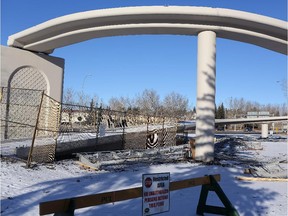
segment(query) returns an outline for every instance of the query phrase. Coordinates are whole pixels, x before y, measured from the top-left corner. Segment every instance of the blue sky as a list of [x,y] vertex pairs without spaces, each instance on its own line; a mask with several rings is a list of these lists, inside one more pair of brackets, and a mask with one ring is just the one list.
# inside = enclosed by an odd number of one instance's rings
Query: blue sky
[[[156,35],[142,35],[140,36],[123,36],[94,39],[55,50],[52,56],[60,57],[65,59],[65,67],[64,88],[72,88],[76,91],[83,91],[91,96],[96,95],[106,102],[112,97],[118,97],[122,96],[133,98],[145,89],[153,89],[157,91],[162,99],[168,94],[174,91],[188,98],[191,107],[196,105],[197,36]],[[265,104],[281,104],[287,102],[279,81],[287,80],[287,56],[257,46],[229,40],[217,38],[217,54],[216,103],[226,103],[230,97],[240,98]],[[128,6],[167,5],[202,6],[235,9],[264,15],[283,20],[287,20],[287,0],[270,1],[266,0],[254,0],[250,1],[236,0],[165,0],[144,0],[140,1],[136,0],[127,1],[123,0],[33,0],[1,0],[1,44],[6,46],[8,36],[53,18],[81,11]]]

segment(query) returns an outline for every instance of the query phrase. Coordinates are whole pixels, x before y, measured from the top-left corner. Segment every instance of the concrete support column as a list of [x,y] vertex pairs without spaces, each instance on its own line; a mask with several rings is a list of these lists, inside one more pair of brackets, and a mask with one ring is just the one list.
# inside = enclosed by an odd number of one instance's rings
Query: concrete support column
[[268,124],[262,124],[261,127],[261,138],[268,138]]
[[215,122],[215,89],[216,67],[216,33],[211,31],[205,31],[198,34],[198,52],[197,75],[197,100],[196,111],[197,115],[196,124],[196,134],[195,155],[195,159],[201,161],[206,161],[206,162],[214,160],[214,144]]

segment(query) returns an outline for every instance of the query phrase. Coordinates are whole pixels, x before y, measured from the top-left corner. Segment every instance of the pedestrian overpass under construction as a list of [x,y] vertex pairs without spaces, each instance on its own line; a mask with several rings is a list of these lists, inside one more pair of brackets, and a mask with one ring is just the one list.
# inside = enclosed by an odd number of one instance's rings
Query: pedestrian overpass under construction
[[[195,156],[197,160],[208,161],[213,160],[214,150],[215,107],[216,71],[216,37],[239,41],[256,45],[282,54],[287,55],[287,22],[281,20],[246,12],[234,10],[217,8],[172,6],[151,6],[149,7],[136,7],[118,8],[90,11],[73,14],[53,19],[10,36],[8,40],[8,47],[2,47],[1,86],[11,88],[20,88],[44,90],[49,96],[61,102],[62,96],[64,65],[64,59],[56,58],[48,55],[58,48],[83,41],[95,38],[123,35],[152,34],[166,34],[198,36],[197,89],[197,111]],[[34,85],[42,82],[40,86]],[[24,78],[24,74],[29,75]]]

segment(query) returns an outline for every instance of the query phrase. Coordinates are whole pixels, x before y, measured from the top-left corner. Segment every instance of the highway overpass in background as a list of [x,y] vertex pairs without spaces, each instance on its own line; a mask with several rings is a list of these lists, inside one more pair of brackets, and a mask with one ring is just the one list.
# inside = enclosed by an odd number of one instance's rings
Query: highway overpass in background
[[[255,118],[247,118],[229,119],[215,119],[215,125],[219,125],[238,124],[259,123],[263,123],[276,122],[288,121],[288,116],[278,116],[276,117]],[[196,120],[188,120],[186,121],[179,121],[180,125],[178,127],[177,131],[189,130],[193,130],[196,129]]]

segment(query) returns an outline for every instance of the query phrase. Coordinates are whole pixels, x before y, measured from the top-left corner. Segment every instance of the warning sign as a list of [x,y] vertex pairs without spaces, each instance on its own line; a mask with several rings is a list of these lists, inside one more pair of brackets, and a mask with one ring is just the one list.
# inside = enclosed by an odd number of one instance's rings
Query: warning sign
[[147,216],[150,215],[156,214],[169,211],[170,207],[170,190],[169,192],[170,184],[170,173],[159,173],[155,174],[143,174],[142,179],[142,189],[143,193],[142,208],[143,215]]

